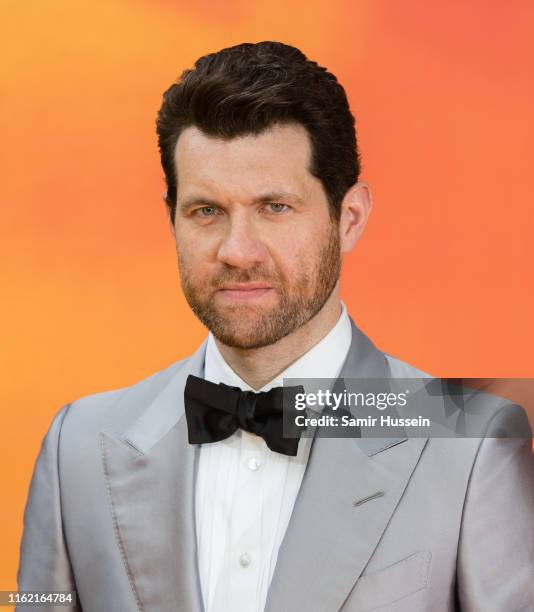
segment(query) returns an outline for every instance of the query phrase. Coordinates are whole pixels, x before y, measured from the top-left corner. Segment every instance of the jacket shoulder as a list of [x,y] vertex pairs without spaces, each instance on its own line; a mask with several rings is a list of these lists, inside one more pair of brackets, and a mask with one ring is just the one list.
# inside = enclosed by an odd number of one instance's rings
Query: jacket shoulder
[[433,378],[433,376],[401,360],[386,353],[383,354],[389,367],[393,378]]
[[87,395],[75,400],[62,409],[66,411],[63,420],[63,430],[71,434],[105,429],[112,431],[119,430],[138,417],[145,407],[152,402],[174,376],[188,360],[188,356],[153,374],[129,386]]
[[417,379],[429,379],[424,384],[430,395],[436,397],[441,397],[443,406],[456,419],[460,417],[467,420],[468,430],[472,434],[463,433],[469,437],[531,437],[532,433],[528,417],[523,407],[519,406],[508,399],[485,390],[445,379],[438,378],[388,354],[383,353],[389,366],[392,378]]

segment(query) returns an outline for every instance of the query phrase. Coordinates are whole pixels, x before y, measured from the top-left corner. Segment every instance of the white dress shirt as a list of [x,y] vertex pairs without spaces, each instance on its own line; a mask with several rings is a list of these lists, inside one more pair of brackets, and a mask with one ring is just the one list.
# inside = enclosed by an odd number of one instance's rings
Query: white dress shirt
[[[305,471],[311,443],[311,438],[300,438],[297,456],[288,456],[270,450],[262,438],[239,428],[233,435],[223,441],[201,445],[195,492],[195,513],[200,581],[205,612],[263,612],[277,557]],[[283,386],[283,378],[337,378],[351,344],[351,326],[345,305],[341,302],[342,312],[336,324],[323,339],[259,391],[267,391],[274,386]],[[208,339],[205,358],[205,378],[210,381],[239,387],[243,390],[252,390],[225,362],[210,332]]]

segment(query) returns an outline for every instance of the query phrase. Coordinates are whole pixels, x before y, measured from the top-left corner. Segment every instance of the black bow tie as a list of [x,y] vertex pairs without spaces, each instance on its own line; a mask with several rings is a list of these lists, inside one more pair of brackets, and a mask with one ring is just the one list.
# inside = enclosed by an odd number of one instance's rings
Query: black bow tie
[[275,387],[266,392],[243,391],[238,387],[229,386],[223,383],[217,384],[189,374],[184,391],[185,411],[187,420],[189,444],[217,442],[227,438],[233,434],[239,427],[247,431],[262,437],[271,450],[287,455],[296,456],[301,432],[307,427],[296,425],[294,417],[299,413],[295,408],[295,394],[304,392],[303,386],[283,387]]

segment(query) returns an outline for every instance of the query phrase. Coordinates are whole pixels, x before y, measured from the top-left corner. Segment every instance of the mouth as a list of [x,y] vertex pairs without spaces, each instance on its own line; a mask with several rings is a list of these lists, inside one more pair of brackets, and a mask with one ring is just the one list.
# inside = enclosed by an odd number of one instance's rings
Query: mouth
[[264,296],[273,290],[273,288],[263,283],[251,283],[247,284],[232,284],[221,288],[218,292],[227,299],[233,300],[246,301],[255,300]]

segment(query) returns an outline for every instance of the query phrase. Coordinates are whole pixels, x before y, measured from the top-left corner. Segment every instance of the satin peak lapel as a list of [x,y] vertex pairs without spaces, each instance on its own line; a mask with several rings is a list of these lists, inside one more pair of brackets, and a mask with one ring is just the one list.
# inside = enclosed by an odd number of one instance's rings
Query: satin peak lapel
[[[329,438],[316,435],[301,486],[285,536],[280,548],[265,610],[271,612],[302,610],[309,612],[335,612],[342,607],[374,551],[386,526],[402,495],[427,440],[400,438]],[[351,318],[352,330],[352,343],[339,378],[385,378],[391,376],[385,357],[355,325]]]
[[186,420],[184,416],[183,391],[188,374],[202,376],[206,342],[184,362],[155,398],[128,429],[116,436],[101,432],[102,454],[114,527],[124,566],[137,602],[138,610],[146,612],[162,612],[174,611],[201,612],[203,608],[198,574],[194,510],[194,484],[198,447],[188,443]]

